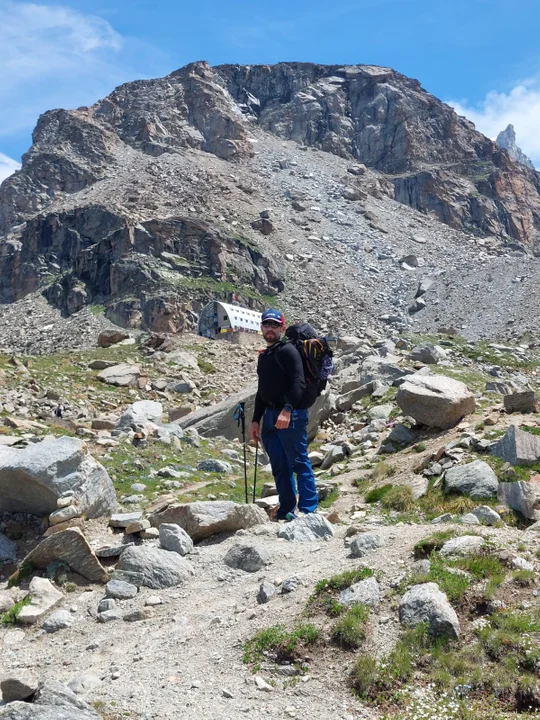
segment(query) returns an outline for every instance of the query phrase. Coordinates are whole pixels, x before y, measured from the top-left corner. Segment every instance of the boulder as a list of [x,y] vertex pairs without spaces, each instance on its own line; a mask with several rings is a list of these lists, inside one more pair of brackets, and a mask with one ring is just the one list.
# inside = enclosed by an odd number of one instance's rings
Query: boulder
[[325,470],[331,467],[334,463],[339,462],[345,459],[346,455],[345,451],[341,445],[333,445],[327,452],[321,464],[321,469]]
[[363,557],[370,552],[385,545],[384,541],[377,533],[369,532],[360,535],[352,541],[349,548],[352,556],[355,557]]
[[193,541],[186,531],[177,524],[169,523],[162,523],[159,527],[159,535],[161,546],[166,550],[177,553],[184,556],[192,552],[194,546]]
[[455,611],[450,604],[445,594],[441,592],[437,584],[432,582],[412,586],[404,595],[399,605],[399,619],[402,624],[414,626],[427,621],[430,634],[437,636],[445,636],[454,639],[459,638],[460,632],[459,620]]
[[440,554],[444,556],[457,556],[470,554],[471,553],[478,553],[485,543],[484,538],[477,536],[469,536],[465,535],[459,537],[453,538],[445,542],[440,550]]
[[107,348],[114,344],[121,342],[129,338],[129,334],[122,330],[118,329],[112,329],[110,330],[105,330],[100,333],[98,337],[98,346],[103,348]]
[[105,369],[98,373],[98,379],[107,384],[120,387],[135,386],[141,374],[140,367],[139,365],[124,363],[121,363]]
[[316,513],[312,513],[307,515],[301,516],[284,525],[278,530],[278,536],[292,542],[309,542],[331,537],[334,535],[334,530],[331,524],[322,514]]
[[501,522],[501,516],[494,510],[488,506],[482,505],[475,508],[470,512],[477,517],[479,521],[491,526]]
[[[138,590],[137,586],[125,581],[112,578],[106,585],[106,598],[124,600],[136,597]],[[106,609],[113,609],[109,607]]]
[[79,528],[70,528],[45,538],[25,557],[22,564],[45,569],[51,562],[61,561],[67,564],[70,569],[93,582],[100,583],[107,582],[108,576],[106,571],[99,561]]
[[0,591],[0,615],[4,614],[14,606],[15,602],[14,600],[8,592]]
[[522,514],[525,518],[535,520],[540,520],[540,482],[530,481],[500,482],[498,489],[498,501],[517,511]]
[[437,364],[438,362],[447,358],[447,354],[441,346],[425,342],[427,343],[422,343],[414,347],[410,352],[410,360],[417,361],[427,364]]
[[480,460],[477,460],[467,464],[455,466],[447,470],[445,476],[445,486],[447,492],[459,493],[476,500],[485,499],[496,496],[498,487],[498,481],[494,472],[488,464]]
[[372,607],[376,606],[380,600],[380,593],[379,584],[375,577],[370,577],[358,582],[343,590],[338,597],[339,603],[348,606],[359,603]]
[[174,523],[184,529],[195,542],[219,533],[235,532],[241,529],[245,529],[270,521],[265,511],[255,505],[244,505],[229,501],[200,501],[186,504],[173,504],[162,510],[153,514],[149,518],[152,526],[158,527],[163,523]]
[[510,413],[515,412],[532,413],[537,412],[538,409],[536,395],[534,391],[523,391],[525,392],[514,393],[506,395],[503,400],[506,412]]
[[38,682],[36,678],[27,671],[19,670],[15,674],[4,676],[0,683],[0,688],[2,700],[6,703],[25,700],[34,695],[38,688]]
[[143,425],[149,422],[160,424],[162,420],[163,412],[163,407],[161,403],[153,401],[143,400],[136,402],[131,405],[123,412],[118,421],[116,427],[119,428],[128,428],[134,425]]
[[79,512],[90,519],[108,514],[116,508],[116,493],[112,482],[105,468],[90,455],[85,441],[69,437],[62,437],[58,439],[30,444],[22,449],[18,449],[0,446],[0,511],[29,513],[40,516],[48,515],[57,510],[58,499],[65,493],[71,491],[77,503]]
[[142,585],[155,589],[159,589],[177,586],[185,582],[194,573],[191,565],[177,553],[150,546],[133,546],[127,548],[122,554],[117,565],[118,570],[139,574],[142,578]]
[[48,617],[42,625],[42,629],[51,634],[63,629],[66,629],[74,623],[75,617],[72,613],[67,610],[59,610]]
[[540,458],[540,437],[531,433],[527,433],[514,425],[510,425],[505,434],[498,442],[491,446],[491,453],[514,465],[531,465],[536,463]]
[[200,461],[197,465],[197,470],[205,472],[210,472],[230,474],[232,473],[232,468],[231,464],[224,461],[219,460],[215,459],[205,459],[207,460]]
[[257,597],[257,602],[260,604],[265,604],[269,602],[272,597],[276,594],[276,588],[274,584],[266,581],[263,581],[260,586]]
[[407,379],[400,387],[396,397],[396,402],[405,414],[411,416],[418,422],[431,427],[446,429],[453,427],[464,417],[475,411],[475,401],[473,395],[464,383],[444,376],[436,375],[420,375],[416,374]]
[[0,707],[0,720],[102,720],[100,715],[86,703],[80,699],[68,688],[53,680],[48,680],[39,687],[33,698],[31,703],[26,701],[18,701],[10,702],[6,707]]
[[262,568],[270,562],[270,556],[268,550],[262,545],[236,545],[231,548],[225,556],[224,561],[226,565],[233,568],[242,570],[246,572],[256,572]]
[[54,607],[63,600],[63,594],[54,588],[51,582],[47,579],[38,577],[33,577],[29,585],[29,590],[30,602],[22,607],[17,615],[17,619],[19,623],[34,624],[40,620]]

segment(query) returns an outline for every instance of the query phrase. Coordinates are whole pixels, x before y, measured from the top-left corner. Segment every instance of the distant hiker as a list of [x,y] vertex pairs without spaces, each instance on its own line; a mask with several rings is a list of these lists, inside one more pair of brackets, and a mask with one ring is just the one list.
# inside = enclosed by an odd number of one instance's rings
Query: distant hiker
[[58,404],[55,410],[55,416],[59,418],[62,418],[63,416],[64,408],[63,404]]
[[[269,457],[280,503],[276,515],[276,519],[294,519],[297,502],[296,482],[298,486],[298,510],[302,513],[312,513],[317,509],[318,500],[313,471],[307,453],[307,441],[308,407],[311,402],[304,397],[307,385],[301,355],[293,343],[281,342],[285,332],[285,322],[283,313],[277,309],[271,308],[262,313],[261,330],[267,347],[259,356],[257,371],[259,380],[250,432],[251,440],[261,441]],[[261,418],[263,422],[261,431],[260,426]]]

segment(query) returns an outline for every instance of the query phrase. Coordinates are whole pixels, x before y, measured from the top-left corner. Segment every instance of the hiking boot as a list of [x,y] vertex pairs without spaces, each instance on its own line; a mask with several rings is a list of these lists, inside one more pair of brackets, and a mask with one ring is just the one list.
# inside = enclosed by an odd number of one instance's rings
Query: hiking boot
[[289,512],[288,514],[287,512],[286,519],[285,517],[286,522],[290,522],[296,519],[297,519],[298,516],[293,512]]

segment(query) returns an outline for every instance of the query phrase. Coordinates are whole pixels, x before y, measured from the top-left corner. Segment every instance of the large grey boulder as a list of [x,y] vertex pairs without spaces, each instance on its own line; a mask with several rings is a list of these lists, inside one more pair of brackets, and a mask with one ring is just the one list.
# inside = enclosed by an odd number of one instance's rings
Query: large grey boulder
[[512,393],[505,395],[503,402],[505,410],[509,413],[513,412],[532,413],[537,412],[538,406],[535,391],[525,391],[523,392]]
[[460,493],[477,500],[490,498],[497,495],[498,484],[498,480],[494,472],[488,464],[480,460],[477,460],[467,464],[455,466],[447,470],[445,476],[445,485],[447,492]]
[[445,594],[441,591],[436,583],[426,583],[412,586],[404,595],[399,605],[399,619],[402,624],[414,626],[427,621],[430,634],[438,636],[444,636],[456,639],[460,636],[460,626],[456,612],[451,606]]
[[62,561],[68,565],[70,569],[78,573],[92,582],[101,583],[107,582],[108,576],[106,571],[97,558],[80,529],[75,527],[58,532],[45,538],[24,558],[23,563],[34,567],[45,568],[53,562]]
[[540,437],[531,433],[527,433],[514,425],[510,425],[505,434],[500,440],[491,447],[491,453],[514,465],[530,465],[536,463],[540,458]]
[[159,589],[176,586],[185,582],[193,573],[192,565],[177,553],[150,546],[130,546],[122,554],[117,565],[118,570],[125,571],[139,575],[142,579],[141,584],[152,589]]
[[89,518],[107,515],[116,508],[116,493],[112,482],[105,468],[91,456],[85,442],[76,438],[62,437],[58,439],[29,444],[26,448],[20,449],[0,446],[0,511],[29,513],[40,516],[48,515],[57,510],[57,501],[64,493],[73,492],[80,513]]
[[257,383],[255,382],[238,392],[228,396],[223,400],[213,405],[202,407],[191,413],[174,421],[181,427],[185,429],[190,428],[196,429],[200,435],[209,437],[216,436],[222,436],[228,439],[234,439],[239,438],[240,434],[237,421],[233,417],[235,409],[239,402],[245,402],[245,413],[247,418],[251,418],[253,413],[255,396],[257,391]]
[[410,360],[417,361],[427,364],[437,364],[438,362],[447,358],[447,354],[442,347],[426,342],[418,345],[413,348],[410,353]]
[[270,562],[270,555],[267,549],[262,545],[236,545],[231,548],[225,556],[224,561],[226,565],[233,568],[242,570],[246,572],[256,572],[262,568]]
[[380,600],[380,591],[379,584],[375,577],[369,577],[352,585],[341,592],[338,599],[341,604],[348,606],[359,603],[372,607],[376,606]]
[[514,482],[503,482],[499,483],[498,492],[498,501],[517,511],[526,518],[534,520],[540,520],[540,483],[533,481],[518,481]]
[[159,424],[161,423],[163,414],[163,407],[161,403],[147,400],[142,400],[134,403],[125,410],[120,417],[117,423],[117,428],[128,428],[134,425],[143,425],[148,422]]
[[278,536],[292,542],[310,542],[332,537],[334,534],[334,530],[331,524],[322,514],[316,513],[312,513],[307,515],[299,517],[282,526],[278,532]]
[[235,532],[241,529],[246,529],[256,525],[269,522],[268,516],[264,510],[253,504],[247,505],[240,504],[230,501],[201,501],[187,504],[173,504],[149,517],[152,526],[158,527],[163,523],[172,523],[178,525],[186,531],[195,542],[219,533]]
[[436,375],[420,375],[416,374],[406,380],[400,387],[396,397],[396,402],[405,414],[411,416],[419,423],[432,427],[447,429],[456,425],[461,419],[475,410],[475,401],[474,396],[464,383],[444,376]]
[[48,680],[40,686],[35,695],[32,702],[14,701],[4,707],[0,707],[0,720],[101,720],[101,716],[85,702],[77,697],[70,689],[53,680]]
[[[222,436],[228,439],[238,439],[241,435],[237,422],[234,418],[234,410],[240,402],[245,403],[245,410],[246,418],[251,418],[253,414],[255,397],[258,383],[254,382],[216,404],[200,408],[193,412],[175,421],[181,428],[195,428],[201,436],[209,437]],[[333,399],[328,391],[319,396],[314,405],[310,408],[308,424],[308,438],[313,439],[321,423],[328,418],[333,408]]]

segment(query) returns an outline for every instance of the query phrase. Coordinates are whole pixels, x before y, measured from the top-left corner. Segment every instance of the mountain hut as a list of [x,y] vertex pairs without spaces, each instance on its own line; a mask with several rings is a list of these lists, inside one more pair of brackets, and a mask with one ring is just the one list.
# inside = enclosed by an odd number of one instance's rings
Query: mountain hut
[[234,304],[229,304],[215,300],[207,304],[201,311],[198,326],[198,334],[206,337],[215,338],[223,337],[226,334],[237,332],[260,333],[261,313],[257,311]]

